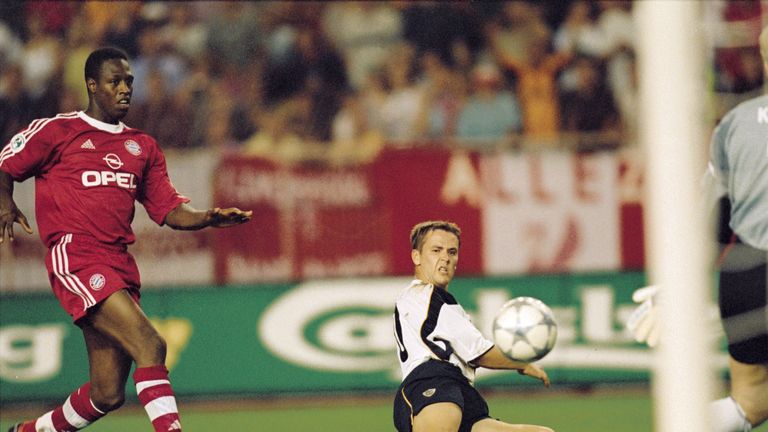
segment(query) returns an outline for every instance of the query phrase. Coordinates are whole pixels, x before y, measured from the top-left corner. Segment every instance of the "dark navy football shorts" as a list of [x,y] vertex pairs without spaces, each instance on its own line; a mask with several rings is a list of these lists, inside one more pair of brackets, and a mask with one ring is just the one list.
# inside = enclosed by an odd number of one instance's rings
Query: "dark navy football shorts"
[[415,368],[406,378],[399,387],[394,401],[394,411],[393,418],[396,429],[400,432],[411,432],[413,419],[423,408],[431,404],[445,402],[452,402],[460,407],[463,414],[459,432],[470,432],[474,424],[482,419],[489,418],[489,411],[487,403],[479,393],[461,372],[459,368],[447,362],[436,360],[430,360]]
[[759,250],[737,241],[725,247],[721,260],[719,280],[719,306],[724,329],[728,340],[729,353],[737,361],[749,364],[768,363],[768,251]]

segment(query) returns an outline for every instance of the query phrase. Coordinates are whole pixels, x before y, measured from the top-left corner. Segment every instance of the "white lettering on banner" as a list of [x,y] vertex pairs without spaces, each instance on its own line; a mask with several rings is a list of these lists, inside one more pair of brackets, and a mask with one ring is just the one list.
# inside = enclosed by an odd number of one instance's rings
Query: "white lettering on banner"
[[613,315],[614,293],[611,285],[599,285],[582,288],[580,295],[582,306],[581,323],[582,329],[585,339],[602,343],[611,342],[615,335],[613,324]]
[[282,281],[290,279],[293,274],[293,262],[289,256],[279,256],[272,259],[261,259],[249,257],[245,257],[237,254],[230,254],[226,260],[228,279],[228,283],[241,283],[250,282],[257,280],[261,282],[278,281]]
[[46,324],[35,326],[9,326],[0,328],[0,379],[13,382],[29,383],[45,381],[57,375],[61,371],[63,341],[66,334],[66,327],[61,324]]
[[[267,349],[280,358],[305,368],[349,373],[387,371],[391,373],[393,380],[399,380],[400,371],[397,363],[392,332],[392,309],[396,296],[411,278],[392,278],[388,279],[350,279],[328,280],[304,283],[275,300],[263,313],[257,327],[257,334]],[[652,366],[651,352],[646,347],[637,347],[624,324],[635,306],[631,304],[615,305],[613,287],[606,285],[584,285],[576,287],[582,301],[579,305],[559,306],[550,304],[558,324],[558,339],[555,349],[540,362],[546,367],[587,367],[646,370]],[[489,336],[493,320],[500,307],[514,295],[508,289],[497,287],[475,288],[476,311],[468,310],[480,330]],[[725,357],[723,353],[717,360],[721,366],[725,366]]]
[[337,277],[354,276],[379,275],[386,273],[387,269],[387,253],[374,251],[369,253],[364,253],[346,256],[339,256],[334,259],[328,259],[308,258],[303,262],[302,271],[302,278],[309,278]]
[[568,153],[543,153],[538,155],[495,155],[481,158],[481,169],[488,172],[485,185],[487,200],[483,209],[483,238],[485,270],[490,274],[563,271],[585,271],[614,269],[620,266],[618,186],[617,158],[609,153],[581,156]]
[[267,202],[279,208],[290,208],[312,204],[347,206],[363,206],[372,203],[372,192],[365,173],[361,171],[343,172],[326,172],[309,174],[295,173],[289,170],[272,170],[244,167],[238,167],[224,171],[218,180],[220,183],[219,190],[224,200],[249,203]]
[[135,189],[137,185],[134,174],[121,172],[103,171],[84,171],[81,176],[82,184],[87,187],[102,186],[107,186],[114,184],[121,188],[130,189]]
[[450,158],[446,172],[446,177],[441,190],[441,198],[446,204],[453,205],[458,204],[463,198],[471,207],[479,208],[482,204],[482,188],[480,180],[472,164],[471,160],[466,152],[454,152]]

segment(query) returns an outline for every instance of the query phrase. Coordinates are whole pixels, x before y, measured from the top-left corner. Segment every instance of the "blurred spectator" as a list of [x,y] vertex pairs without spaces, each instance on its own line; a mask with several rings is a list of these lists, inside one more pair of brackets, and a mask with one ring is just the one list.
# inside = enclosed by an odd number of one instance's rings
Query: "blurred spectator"
[[36,118],[35,105],[31,97],[24,88],[22,71],[19,65],[12,64],[2,69],[0,76],[0,139],[3,143],[7,143],[13,135],[14,135]]
[[634,23],[631,13],[631,2],[620,0],[601,0],[597,2],[600,11],[597,20],[597,32],[583,33],[578,40],[577,50],[581,53],[602,59],[607,64],[607,81],[622,117],[636,116],[634,104],[628,104],[629,99],[619,97],[624,94],[633,92],[634,87],[632,70],[634,66],[633,54],[634,40]]
[[549,29],[541,16],[536,4],[525,1],[510,1],[503,3],[500,17],[487,24],[486,33],[490,31],[493,35],[493,48],[498,56],[520,63],[528,62],[528,53],[532,43],[537,43],[543,33],[550,33]]
[[212,63],[214,75],[219,76],[224,69],[236,69],[241,68],[256,60],[262,50],[263,38],[261,24],[259,20],[259,11],[268,6],[264,4],[245,2],[233,2],[212,3],[210,7],[214,13],[209,19],[207,45],[207,52],[216,59]]
[[157,70],[161,75],[169,92],[174,93],[186,78],[187,70],[184,62],[180,56],[163,45],[163,41],[160,34],[160,29],[155,23],[145,27],[139,36],[139,54],[132,61],[132,71],[136,81],[139,85],[134,86],[132,100],[140,104],[148,101],[148,86],[139,84],[147,81],[150,71]]
[[[554,36],[553,42],[555,51],[562,52],[570,52],[577,51],[580,41],[592,39],[601,37],[597,28],[595,20],[596,10],[593,6],[595,3],[587,0],[576,0],[570,4],[569,8],[563,21],[558,27]],[[565,69],[562,73],[559,82],[562,91],[573,91],[578,84],[578,78],[572,66]]]
[[477,43],[482,37],[479,17],[474,9],[464,2],[441,2],[428,1],[406,3],[402,10],[403,33],[404,39],[415,47],[418,56],[428,52],[435,53],[441,61],[448,64],[452,63],[452,46],[456,41],[473,42]]
[[231,122],[234,106],[230,98],[221,84],[215,80],[210,82],[207,91],[204,95],[205,103],[208,105],[204,125],[204,129],[200,130],[204,133],[202,144],[218,153],[227,153],[235,151],[239,148],[238,144],[232,135]]
[[560,130],[560,119],[559,98],[557,82],[558,73],[570,62],[572,55],[568,52],[550,53],[549,32],[542,32],[528,40],[528,50],[525,60],[521,61],[510,55],[502,48],[500,40],[501,36],[495,27],[490,26],[489,41],[494,55],[498,63],[514,74],[517,82],[515,95],[519,98],[522,111],[524,135],[536,145],[553,144]]
[[564,130],[570,132],[600,132],[615,131],[619,123],[618,119],[619,115],[611,93],[604,80],[602,73],[596,60],[586,57],[579,57],[574,61],[573,70],[575,77],[575,85],[573,89],[564,93],[562,97],[562,121]]
[[26,6],[25,2],[21,1],[8,1],[1,4],[0,9],[0,27],[4,27],[13,34],[15,38],[19,39],[25,36],[26,16],[25,10]]
[[144,102],[135,102],[136,106],[129,113],[124,122],[130,126],[144,131],[154,137],[163,149],[176,148],[187,148],[190,144],[189,134],[191,129],[191,106],[181,103],[169,92],[162,72],[157,69],[150,69],[145,84],[148,96]]
[[259,118],[258,131],[243,144],[242,154],[246,156],[259,157],[270,160],[276,163],[291,165],[307,160],[319,159],[323,152],[305,140],[303,130],[306,112],[305,108],[308,102],[300,97],[296,97],[282,102],[272,110],[265,110]]
[[[87,108],[88,102],[88,96],[83,75],[84,65],[89,54],[96,48],[98,42],[91,31],[85,14],[81,12],[74,16],[66,33],[66,55],[63,61],[62,76],[63,91],[67,100],[71,101],[73,110],[83,110]],[[63,107],[59,110],[63,112],[69,111]]]
[[[222,91],[210,74],[209,61],[208,57],[196,58],[190,69],[190,74],[178,90],[175,96],[177,105],[189,107],[191,113],[187,147],[200,147],[207,146],[216,147],[217,142],[209,142],[209,128],[214,127],[213,122],[223,118],[228,119],[230,113],[226,104],[214,103],[217,93]],[[227,111],[224,113],[215,112],[217,109]],[[224,120],[224,127],[228,127],[228,121]],[[216,136],[224,137],[220,130]]]
[[324,141],[329,141],[331,136],[331,124],[333,116],[339,108],[341,91],[347,87],[347,78],[343,60],[326,39],[318,30],[310,28],[297,28],[295,32],[295,40],[293,45],[280,61],[271,60],[267,67],[267,74],[265,78],[265,98],[267,103],[274,103],[299,92],[306,92],[312,100],[314,113],[312,117],[311,132],[315,138]]
[[98,10],[103,8],[103,12],[95,12],[101,19],[108,20],[100,25],[105,25],[104,33],[102,39],[104,45],[115,46],[124,50],[131,58],[135,58],[139,53],[139,42],[138,40],[142,33],[142,29],[143,22],[139,16],[143,2],[137,2],[129,1],[127,2],[93,2],[97,4],[92,9]]
[[38,16],[30,15],[26,19],[28,37],[24,45],[20,60],[23,76],[23,84],[26,91],[32,99],[39,117],[43,117],[54,114],[58,108],[55,98],[52,93],[59,77],[64,54],[62,45],[56,37],[45,32],[42,21]]
[[371,71],[368,75],[363,87],[357,91],[368,120],[369,127],[382,131],[384,127],[382,112],[383,106],[389,93],[391,87],[389,83],[386,71],[383,69]]
[[422,55],[422,85],[424,89],[424,96],[419,118],[419,136],[431,139],[440,139],[453,138],[456,134],[459,115],[467,96],[466,82],[463,75],[454,71],[445,64],[436,53],[427,52]]
[[472,74],[472,92],[459,117],[456,137],[462,139],[484,141],[497,141],[519,131],[522,126],[521,114],[516,100],[512,93],[503,87],[503,77],[497,66],[491,63],[482,63],[475,68]]
[[456,39],[451,45],[451,68],[455,71],[464,79],[466,83],[469,83],[471,72],[475,64],[476,53],[472,51],[467,42],[461,39]]
[[6,68],[19,61],[23,48],[23,44],[20,38],[13,32],[11,27],[6,23],[0,19],[0,70],[4,70]]
[[419,113],[424,99],[424,89],[416,83],[415,51],[412,46],[404,43],[395,51],[385,67],[390,88],[381,108],[382,131],[386,139],[404,144],[415,139],[420,138],[418,124]]
[[62,1],[40,0],[30,1],[25,3],[25,14],[27,17],[34,16],[40,20],[43,32],[60,37],[64,36],[66,30],[70,24],[70,22],[76,12],[77,4],[70,2]]
[[382,67],[390,59],[392,54],[402,41],[402,18],[400,12],[390,2],[349,1],[351,2],[332,2],[326,7],[323,19],[323,30],[343,57],[346,64],[347,76],[352,87],[358,89],[363,86],[369,73]]
[[342,165],[371,162],[379,153],[383,147],[384,143],[383,135],[370,124],[362,99],[357,91],[350,90],[343,95],[341,108],[334,117],[332,128],[332,144],[328,154],[328,161],[333,165]]
[[168,22],[160,29],[160,36],[163,43],[170,47],[177,53],[181,55],[188,61],[200,57],[205,53],[208,30],[207,26],[196,17],[195,11],[189,4],[176,2],[171,2],[169,6]]
[[720,91],[725,91],[735,93],[746,93],[761,89],[763,85],[763,62],[757,47],[742,47],[740,48],[730,49],[729,56],[733,58],[730,66],[726,68],[722,66],[717,76],[716,89]]

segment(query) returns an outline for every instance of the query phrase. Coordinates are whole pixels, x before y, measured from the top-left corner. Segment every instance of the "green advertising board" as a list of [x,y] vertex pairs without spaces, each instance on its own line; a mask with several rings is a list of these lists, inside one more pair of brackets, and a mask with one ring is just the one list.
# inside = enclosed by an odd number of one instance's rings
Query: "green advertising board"
[[[408,278],[313,280],[295,285],[282,285],[177,289],[143,289],[142,306],[168,343],[168,362],[175,389],[180,396],[194,396],[395,390],[401,377],[395,353],[391,316],[395,297],[409,282]],[[558,345],[540,364],[547,369],[555,385],[647,381],[652,358],[649,349],[633,342],[622,324],[632,310],[631,291],[644,284],[643,273],[602,273],[577,275],[552,275],[486,278],[456,278],[449,289],[487,335],[497,309],[509,298],[524,295],[540,298],[553,309],[559,325]],[[87,363],[81,333],[69,320],[52,295],[5,295],[0,298],[0,401],[57,400],[87,380]],[[534,380],[504,371],[479,374],[477,386],[515,386],[538,385]]]

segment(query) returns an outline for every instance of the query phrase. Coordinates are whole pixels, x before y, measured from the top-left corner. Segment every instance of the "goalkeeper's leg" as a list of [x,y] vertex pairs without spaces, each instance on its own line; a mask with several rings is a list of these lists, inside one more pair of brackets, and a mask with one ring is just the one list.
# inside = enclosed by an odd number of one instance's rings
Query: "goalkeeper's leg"
[[732,358],[730,360],[731,384],[731,396],[739,405],[743,410],[747,419],[754,428],[768,420],[768,363],[764,364],[750,364],[742,363]]
[[[724,254],[720,267],[719,304],[723,326],[728,340],[731,398],[715,402],[713,407],[727,424],[717,432],[736,432],[749,431],[751,427],[757,427],[768,419],[768,252],[756,249],[737,241],[731,245],[730,253]],[[737,426],[740,418],[749,422],[741,427]]]

